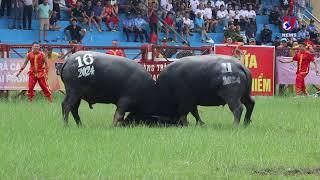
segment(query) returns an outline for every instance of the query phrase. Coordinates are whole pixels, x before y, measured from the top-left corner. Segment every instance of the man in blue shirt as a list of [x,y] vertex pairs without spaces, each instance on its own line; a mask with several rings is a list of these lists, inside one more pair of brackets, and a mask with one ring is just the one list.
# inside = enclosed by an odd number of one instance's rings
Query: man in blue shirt
[[214,43],[214,42],[208,35],[205,29],[205,25],[204,27],[205,22],[204,21],[201,17],[201,13],[199,12],[198,12],[196,17],[194,21],[195,29],[195,30],[201,34],[202,42]]
[[148,41],[148,35],[146,30],[147,22],[143,19],[141,14],[138,14],[136,18],[134,20],[134,26],[135,36],[135,40],[133,41],[137,42],[137,38],[139,34],[140,40],[142,42],[144,42],[143,34],[145,36],[145,40]]

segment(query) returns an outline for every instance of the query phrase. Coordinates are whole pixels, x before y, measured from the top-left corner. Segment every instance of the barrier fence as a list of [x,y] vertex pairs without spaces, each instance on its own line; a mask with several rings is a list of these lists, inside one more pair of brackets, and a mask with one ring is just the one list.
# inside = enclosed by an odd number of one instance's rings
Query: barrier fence
[[[109,50],[122,50],[126,57],[143,65],[152,76],[156,80],[160,72],[169,64],[174,61],[186,56],[212,54],[220,54],[231,55],[236,57],[249,68],[253,75],[252,90],[252,95],[257,96],[271,96],[275,95],[275,91],[276,84],[295,84],[295,80],[296,62],[288,63],[281,63],[284,61],[290,61],[295,49],[276,49],[270,46],[232,46],[222,45],[195,47],[178,46],[163,46],[146,44],[139,47],[123,47],[101,46],[64,45],[42,45],[42,50],[46,52],[50,49],[54,52],[59,54],[61,57],[53,56],[48,58],[49,65],[48,82],[50,89],[54,91],[65,89],[58,73],[57,67],[65,62],[62,59],[77,51],[82,50],[94,51],[106,53]],[[28,77],[27,72],[28,66],[18,79],[15,75],[19,70],[23,63],[27,52],[31,49],[31,45],[12,45],[0,44],[0,90],[15,90],[27,90]],[[311,66],[310,74],[306,77],[306,84],[320,84],[320,77],[315,74],[314,67]],[[315,49],[313,52],[319,65],[320,63],[320,49]],[[36,89],[41,89],[37,85]]]

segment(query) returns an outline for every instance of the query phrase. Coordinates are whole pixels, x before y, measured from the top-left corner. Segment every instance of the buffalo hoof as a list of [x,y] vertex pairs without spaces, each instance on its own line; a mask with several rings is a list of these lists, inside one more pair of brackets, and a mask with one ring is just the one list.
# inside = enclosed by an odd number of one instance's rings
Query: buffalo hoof
[[203,121],[197,121],[196,124],[197,126],[201,126],[205,124]]

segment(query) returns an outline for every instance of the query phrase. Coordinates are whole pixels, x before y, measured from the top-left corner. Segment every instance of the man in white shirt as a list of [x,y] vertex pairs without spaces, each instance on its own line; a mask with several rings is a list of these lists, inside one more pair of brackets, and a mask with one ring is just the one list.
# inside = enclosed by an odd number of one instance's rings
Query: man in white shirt
[[248,13],[248,18],[250,19],[254,19],[254,21],[256,17],[256,13],[253,9],[252,5],[250,3]]
[[220,9],[221,5],[225,6],[225,4],[223,0],[217,0],[215,4],[216,8],[219,9]]
[[240,24],[241,30],[244,30],[248,23],[250,23],[249,16],[249,10],[248,12],[247,8],[245,4],[239,12],[240,20]]
[[201,15],[202,20],[205,13],[205,11],[203,3],[201,2],[195,12],[195,14],[196,14],[200,13]]
[[208,1],[206,5],[206,8],[204,10],[204,16],[206,31],[209,32],[214,32],[215,28],[214,29],[215,25],[219,22],[214,19],[213,20],[212,14],[212,10],[213,8],[210,1]]
[[219,10],[217,12],[217,18],[220,24],[223,24],[224,28],[228,26],[228,20],[227,18],[228,12],[225,8],[224,5],[221,5]]
[[193,12],[195,12],[197,8],[200,3],[199,4],[199,0],[190,0],[190,4]]

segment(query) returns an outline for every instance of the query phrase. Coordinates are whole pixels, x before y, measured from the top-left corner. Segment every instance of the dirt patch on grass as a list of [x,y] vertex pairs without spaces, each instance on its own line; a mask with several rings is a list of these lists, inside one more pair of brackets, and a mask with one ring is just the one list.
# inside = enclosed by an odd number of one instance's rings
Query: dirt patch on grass
[[254,169],[253,174],[262,176],[273,175],[277,175],[292,176],[296,176],[313,175],[320,176],[320,168],[310,169],[290,169],[292,168],[284,169],[275,169],[265,168],[267,169],[263,169],[255,170]]

